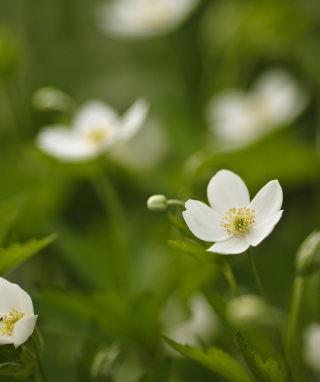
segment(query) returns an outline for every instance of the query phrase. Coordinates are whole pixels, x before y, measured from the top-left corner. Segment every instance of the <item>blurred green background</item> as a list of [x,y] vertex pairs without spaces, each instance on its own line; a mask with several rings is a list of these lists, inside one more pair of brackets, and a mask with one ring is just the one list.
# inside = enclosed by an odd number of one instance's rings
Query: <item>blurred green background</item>
[[[284,190],[284,215],[272,234],[252,252],[271,303],[282,309],[288,308],[294,271],[294,256],[299,245],[310,232],[319,226],[320,196],[319,185],[320,5],[317,0],[203,0],[183,24],[167,35],[132,41],[109,36],[98,29],[95,12],[98,1],[52,0],[0,0],[0,202],[5,204],[14,199],[19,209],[2,245],[57,233],[58,237],[52,245],[4,276],[25,289],[33,298],[39,326],[45,338],[44,366],[50,381],[94,381],[137,382],[158,365],[165,371],[173,358],[170,382],[224,381],[193,362],[169,352],[160,337],[164,331],[164,311],[173,295],[186,319],[190,313],[187,308],[189,299],[198,292],[219,293],[227,299],[231,297],[225,281],[216,267],[208,267],[169,247],[166,242],[181,235],[170,223],[165,212],[157,214],[147,210],[146,201],[150,195],[159,193],[183,200],[191,198],[206,201],[206,188],[209,180],[219,169],[226,168],[240,175],[246,183],[252,196],[271,179],[278,179]],[[141,95],[150,103],[148,122],[131,142],[142,155],[135,161],[107,152],[103,172],[100,162],[65,164],[43,154],[35,147],[34,139],[42,127],[63,119],[70,120],[72,115],[62,115],[57,111],[38,111],[32,106],[31,97],[38,88],[53,86],[68,94],[79,104],[89,99],[101,99],[123,112]],[[290,72],[308,93],[309,102],[302,114],[290,125],[266,135],[247,146],[231,151],[218,150],[205,118],[205,108],[210,98],[226,87],[249,89],[260,74],[271,67],[279,67]],[[229,259],[238,282],[244,291],[256,292],[246,256],[238,255]],[[206,338],[206,344],[218,344],[233,353],[232,336],[220,331],[218,323],[212,322],[213,338]],[[119,211],[115,213],[104,207],[105,189],[100,177],[106,177],[116,199]],[[320,307],[318,303],[312,308],[312,320],[320,320]],[[320,290],[319,282],[315,280],[315,290]]]

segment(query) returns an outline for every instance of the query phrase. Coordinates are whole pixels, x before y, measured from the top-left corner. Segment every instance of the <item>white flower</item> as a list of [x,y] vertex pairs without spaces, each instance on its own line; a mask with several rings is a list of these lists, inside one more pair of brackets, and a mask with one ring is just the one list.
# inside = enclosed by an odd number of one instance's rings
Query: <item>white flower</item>
[[100,101],[92,100],[84,104],[75,114],[71,128],[64,126],[49,126],[44,128],[39,134],[37,138],[36,143],[41,150],[52,156],[62,161],[85,161],[97,157],[118,143],[127,141],[141,128],[147,116],[148,106],[146,102],[142,100],[137,100],[123,116],[119,117],[118,113],[108,105]]
[[0,306],[0,345],[9,344],[13,344],[16,348],[25,342],[33,332],[38,315],[34,315],[33,305],[30,296],[17,285],[10,282],[0,277],[0,293],[1,297]]
[[207,194],[211,208],[200,201],[188,200],[185,205],[187,210],[183,212],[183,216],[189,228],[193,234],[202,240],[216,243],[207,250],[209,251],[221,254],[236,254],[244,252],[251,246],[256,246],[266,237],[270,234],[282,215],[281,204],[282,206],[283,195],[281,187],[277,180],[271,181],[261,189],[252,201],[250,201],[248,189],[240,177],[228,170],[221,170],[212,178],[208,185]]
[[286,125],[293,121],[302,111],[305,107],[307,103],[307,98],[300,88],[290,75],[286,72],[281,70],[274,70],[266,73],[259,77],[252,90],[248,92],[233,90],[227,91],[213,98],[209,103],[208,112],[207,111],[209,124],[215,135],[221,140],[226,142],[230,145],[237,146],[249,143],[272,130]]
[[133,38],[150,37],[164,34],[172,31],[189,15],[199,2],[199,0],[112,0],[99,7],[98,14],[99,23],[102,29],[111,34],[119,37],[128,38]]
[[305,362],[317,372],[320,373],[320,362],[319,364],[320,356],[320,323],[314,323],[308,327],[304,334],[304,347],[303,351]]

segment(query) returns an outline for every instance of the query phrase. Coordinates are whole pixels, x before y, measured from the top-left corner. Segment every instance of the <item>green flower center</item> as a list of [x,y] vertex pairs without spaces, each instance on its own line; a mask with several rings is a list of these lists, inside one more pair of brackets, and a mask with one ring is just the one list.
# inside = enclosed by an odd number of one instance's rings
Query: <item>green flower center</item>
[[13,307],[11,311],[9,314],[9,316],[5,315],[1,317],[0,324],[1,324],[5,325],[0,327],[0,333],[3,335],[7,335],[12,336],[13,332],[14,326],[17,322],[25,316],[25,313],[21,313],[16,310]]
[[254,214],[255,210],[251,210],[250,208],[244,207],[239,209],[233,208],[230,209],[223,218],[221,224],[227,231],[229,235],[234,234],[237,238],[249,232],[255,222]]

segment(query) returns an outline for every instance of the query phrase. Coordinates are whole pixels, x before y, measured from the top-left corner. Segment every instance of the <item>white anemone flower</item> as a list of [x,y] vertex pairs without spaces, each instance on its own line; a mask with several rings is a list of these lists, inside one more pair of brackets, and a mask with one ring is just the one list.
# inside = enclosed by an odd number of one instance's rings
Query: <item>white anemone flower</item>
[[269,235],[282,216],[283,210],[280,209],[282,205],[283,197],[282,188],[277,180],[271,181],[260,190],[251,202],[250,201],[248,189],[243,181],[239,176],[228,170],[220,170],[210,181],[207,190],[207,194],[210,207],[200,201],[192,200],[188,200],[185,205],[187,210],[183,212],[183,216],[189,228],[195,236],[202,240],[210,242],[216,242],[207,250],[220,254],[238,254],[246,251],[249,247],[258,245],[263,239]]
[[247,92],[239,90],[231,90],[223,92],[219,95],[214,97],[209,103],[207,111],[207,118],[210,126],[216,137],[227,144],[231,147],[241,146],[251,142],[273,130],[289,124],[302,112],[307,103],[307,99],[306,95],[295,81],[290,74],[279,69],[266,72],[262,76],[258,78],[251,91]]
[[100,27],[107,32],[118,37],[127,38],[142,38],[160,35],[170,32],[180,25],[183,21],[193,10],[199,2],[199,0],[112,0],[98,7],[98,18]]
[[34,315],[33,305],[30,296],[17,285],[10,282],[0,277],[0,292],[1,296],[0,309],[0,345],[13,344],[17,348],[27,340],[33,332],[38,315]]
[[61,161],[65,161],[76,162],[89,160],[102,154],[119,143],[122,143],[128,140],[137,133],[145,121],[147,116],[148,106],[144,100],[140,99],[133,104],[121,118],[115,110],[103,102],[95,100],[86,102],[76,113],[73,120],[71,128],[66,126],[47,126],[40,132],[36,140],[37,146],[43,151]]

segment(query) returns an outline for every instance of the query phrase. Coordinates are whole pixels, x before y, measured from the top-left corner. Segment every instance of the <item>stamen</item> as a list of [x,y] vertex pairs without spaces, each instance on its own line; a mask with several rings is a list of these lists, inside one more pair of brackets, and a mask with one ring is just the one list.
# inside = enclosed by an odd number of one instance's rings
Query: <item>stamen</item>
[[106,128],[99,128],[92,131],[87,134],[87,139],[92,142],[95,143],[97,143],[103,140],[107,134],[108,133],[108,129]]
[[14,326],[19,320],[25,316],[25,313],[21,313],[16,310],[13,307],[8,317],[7,315],[2,316],[0,320],[1,324],[5,325],[0,327],[0,333],[3,335],[7,335],[12,336],[13,332]]
[[232,208],[226,212],[226,216],[222,220],[221,225],[227,229],[228,235],[234,234],[237,238],[249,232],[255,222],[254,218],[254,214],[255,210],[251,210],[251,208],[243,207],[238,209]]

